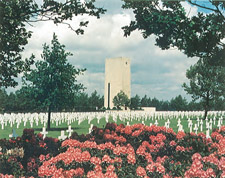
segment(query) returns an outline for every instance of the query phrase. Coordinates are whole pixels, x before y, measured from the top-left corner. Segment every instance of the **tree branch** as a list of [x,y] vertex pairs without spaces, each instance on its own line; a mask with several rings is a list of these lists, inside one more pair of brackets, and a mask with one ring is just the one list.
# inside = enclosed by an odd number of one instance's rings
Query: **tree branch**
[[206,7],[193,2],[191,0],[187,1],[191,4],[204,9],[210,10],[216,12],[217,12],[217,10],[212,8]]

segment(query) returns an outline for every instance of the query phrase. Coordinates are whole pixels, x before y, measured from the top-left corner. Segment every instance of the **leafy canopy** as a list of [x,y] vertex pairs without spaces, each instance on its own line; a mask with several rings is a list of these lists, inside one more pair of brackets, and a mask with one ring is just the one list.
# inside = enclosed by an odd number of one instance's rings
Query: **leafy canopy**
[[21,53],[24,49],[24,46],[28,43],[28,39],[32,36],[32,32],[27,30],[26,25],[33,25],[33,23],[41,21],[52,21],[56,24],[62,23],[67,25],[78,34],[83,34],[84,32],[83,27],[86,27],[88,25],[88,21],[81,21],[78,29],[73,29],[70,25],[66,20],[72,20],[74,16],[85,15],[94,16],[98,18],[105,12],[105,10],[94,5],[95,0],[88,0],[83,2],[83,3],[79,0],[43,0],[42,3],[34,0],[1,0],[0,3],[0,87],[14,87],[18,84],[15,80],[19,73],[29,70],[30,65],[34,63],[34,56],[32,56],[28,59],[22,59]]
[[193,101],[199,100],[200,99],[204,106],[205,112],[206,112],[205,116],[206,118],[207,112],[210,108],[210,106],[211,102],[216,101],[220,99],[224,99],[225,97],[225,67],[221,66],[211,66],[208,61],[208,60],[204,59],[200,59],[196,64],[192,66],[187,70],[186,75],[189,80],[189,85],[185,83],[183,85],[184,89],[188,94],[192,95]]
[[[189,57],[209,57],[211,65],[221,65],[225,66],[225,44],[223,40],[225,39],[225,1],[217,1],[209,0],[207,4],[202,5],[202,1],[189,0],[188,3],[199,8],[200,10],[197,15],[191,16],[185,12],[184,8],[181,3],[183,1],[163,1],[161,2],[157,0],[124,0],[123,8],[128,9],[132,9],[135,16],[135,20],[131,21],[130,25],[123,27],[125,37],[128,36],[135,30],[140,30],[145,39],[154,34],[156,38],[156,45],[162,49],[177,48]],[[211,13],[203,13],[202,10],[206,10]]]
[[121,91],[113,98],[113,102],[114,106],[115,106],[119,109],[121,106],[128,107],[130,106],[130,100],[126,94],[122,91]]
[[42,60],[36,62],[35,65],[36,68],[31,70],[30,72],[26,72],[23,79],[25,87],[30,90],[30,92],[37,101],[41,103],[43,107],[46,107],[52,109],[56,109],[65,108],[73,103],[73,98],[75,98],[76,93],[83,89],[83,85],[77,82],[76,77],[81,74],[86,70],[84,69],[77,69],[72,65],[67,62],[67,57],[73,54],[64,51],[65,46],[60,44],[55,34],[54,33],[51,47],[45,44],[43,48]]

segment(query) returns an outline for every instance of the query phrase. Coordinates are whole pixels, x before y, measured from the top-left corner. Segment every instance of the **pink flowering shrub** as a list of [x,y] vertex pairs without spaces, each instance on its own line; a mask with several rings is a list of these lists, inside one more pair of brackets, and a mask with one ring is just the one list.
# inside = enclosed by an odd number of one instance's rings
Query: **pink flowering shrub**
[[[27,170],[37,170],[37,177],[63,177],[112,178],[171,178],[180,177],[188,178],[225,177],[225,126],[213,131],[210,140],[206,138],[205,134],[201,133],[198,134],[181,132],[175,133],[171,128],[167,129],[164,127],[154,126],[146,126],[142,124],[135,124],[130,126],[118,125],[114,123],[108,123],[103,130],[94,126],[91,134],[79,136],[75,133],[68,139],[62,142],[57,153],[40,154],[37,159],[29,158],[27,166]],[[10,174],[15,175],[14,172]]]

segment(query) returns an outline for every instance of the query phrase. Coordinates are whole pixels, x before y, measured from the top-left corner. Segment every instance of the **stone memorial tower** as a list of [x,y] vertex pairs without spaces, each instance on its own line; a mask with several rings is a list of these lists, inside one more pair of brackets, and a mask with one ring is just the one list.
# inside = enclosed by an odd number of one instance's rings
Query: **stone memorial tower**
[[122,90],[130,99],[131,93],[131,89],[130,82],[131,84],[130,71],[130,59],[121,57],[117,58],[106,59],[105,64],[105,84],[104,103],[104,107],[112,109],[114,107],[113,102],[113,98]]

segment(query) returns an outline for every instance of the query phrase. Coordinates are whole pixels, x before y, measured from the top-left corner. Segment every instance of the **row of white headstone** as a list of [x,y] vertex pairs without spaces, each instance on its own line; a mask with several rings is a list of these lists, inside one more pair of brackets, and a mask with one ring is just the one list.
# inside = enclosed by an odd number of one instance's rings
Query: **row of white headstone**
[[[87,121],[89,125],[93,119],[97,119],[97,123],[99,124],[101,119],[105,119],[106,122],[108,122],[109,118],[112,118],[114,122],[117,122],[117,118],[124,122],[134,121],[138,121],[144,123],[148,120],[153,121],[151,125],[153,124],[158,125],[158,120],[167,120],[164,127],[169,128],[170,124],[170,119],[175,117],[178,121],[177,126],[179,131],[183,130],[183,126],[181,123],[181,119],[188,119],[188,127],[191,133],[193,128],[195,132],[203,130],[203,120],[198,118],[203,118],[204,112],[202,111],[196,112],[161,112],[163,111],[157,112],[142,112],[139,111],[135,112],[87,112],[81,113],[83,112],[75,113],[77,112],[69,113],[64,112],[58,113],[52,113],[51,122],[56,124],[57,127],[63,123],[67,123],[68,127],[68,130],[71,130],[71,124],[77,121],[79,126],[83,121]],[[13,127],[15,123],[17,128],[23,123],[23,127],[33,127],[35,123],[37,127],[40,123],[45,129],[47,121],[47,113],[19,113],[17,114],[13,113],[9,114],[5,113],[6,114],[0,114],[0,125],[3,130],[5,126],[9,125]],[[223,118],[225,118],[225,111],[211,111],[208,115],[211,119],[206,118],[206,126],[207,130],[211,130],[213,125],[215,125],[218,117],[219,119],[217,125],[219,129],[223,123]],[[197,124],[193,125],[191,118],[197,118]],[[60,139],[66,135],[62,130]],[[93,125],[91,125],[89,130],[90,133],[90,128],[91,130]],[[43,134],[47,130],[42,130]]]

